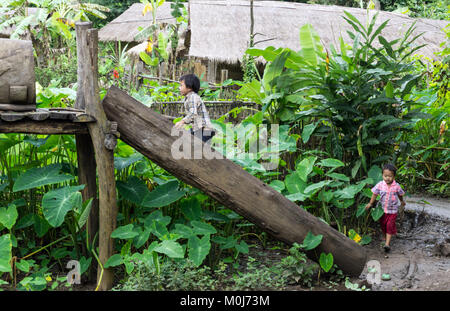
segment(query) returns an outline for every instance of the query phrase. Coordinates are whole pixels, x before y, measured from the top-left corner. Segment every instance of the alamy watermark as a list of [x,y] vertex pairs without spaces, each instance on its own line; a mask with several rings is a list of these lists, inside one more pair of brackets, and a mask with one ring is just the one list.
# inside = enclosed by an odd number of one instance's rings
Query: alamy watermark
[[371,260],[367,262],[367,268],[368,272],[366,276],[366,279],[369,284],[380,284],[381,282],[381,265],[379,261],[377,260]]
[[71,269],[67,275],[67,282],[70,284],[80,284],[81,282],[81,269],[80,262],[76,260],[71,260],[67,263],[66,268]]
[[269,126],[262,124],[257,126],[253,124],[234,126],[230,124],[226,124],[225,131],[216,131],[216,137],[220,139],[213,139],[208,143],[203,144],[200,133],[199,137],[194,136],[188,131],[178,129],[173,127],[171,131],[171,136],[179,136],[171,145],[171,154],[174,159],[224,159],[224,157],[237,160],[257,160],[266,171],[275,170],[278,166],[278,162],[280,158],[279,125],[273,124]]

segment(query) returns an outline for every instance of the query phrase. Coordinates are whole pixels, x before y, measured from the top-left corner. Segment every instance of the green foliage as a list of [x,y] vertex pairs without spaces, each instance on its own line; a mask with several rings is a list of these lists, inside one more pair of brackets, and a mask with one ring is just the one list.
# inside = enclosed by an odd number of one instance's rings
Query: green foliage
[[[411,91],[421,78],[422,74],[409,74],[414,68],[414,62],[407,62],[407,57],[420,47],[409,48],[418,36],[410,38],[415,26],[410,27],[403,38],[388,42],[381,34],[388,21],[375,28],[376,14],[365,26],[357,19],[346,11],[344,18],[352,27],[354,31],[348,34],[354,41],[352,46],[348,46],[341,40],[340,52],[331,46],[331,54],[324,51],[319,38],[311,27],[301,27],[300,36],[302,50],[298,52],[270,47],[264,50],[250,49],[246,52],[253,56],[263,56],[269,63],[261,81],[254,80],[250,83],[244,84],[240,91],[241,94],[251,98],[261,105],[266,119],[270,122],[287,122],[292,125],[300,121],[307,124],[314,123],[314,128],[305,127],[302,139],[306,142],[315,136],[322,139],[322,143],[331,156],[340,160],[346,159],[346,170],[349,176],[351,170],[353,177],[362,177],[373,164],[393,159],[393,142],[417,115],[417,111],[401,112],[411,107],[413,102],[408,98]],[[382,44],[381,48],[374,48],[375,39]]]
[[299,284],[305,286],[312,287],[313,277],[316,272],[317,274],[317,265],[307,263],[307,259],[306,254],[302,251],[302,247],[297,243],[293,243],[292,247],[289,250],[289,255],[281,260],[280,265],[284,277],[285,277],[288,284]]
[[427,18],[444,20],[448,20],[450,16],[448,5],[448,1],[442,0],[433,0],[429,1],[415,0],[380,0],[382,10],[406,13],[410,16],[416,18]]
[[10,236],[10,234],[6,234],[1,236],[0,237],[0,273],[5,272],[11,272],[11,267],[10,262],[12,255],[12,244]]

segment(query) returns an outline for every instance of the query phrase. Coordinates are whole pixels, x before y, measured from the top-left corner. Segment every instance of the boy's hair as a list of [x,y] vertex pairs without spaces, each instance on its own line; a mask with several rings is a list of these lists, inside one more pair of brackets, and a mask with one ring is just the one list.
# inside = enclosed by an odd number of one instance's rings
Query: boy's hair
[[185,84],[187,88],[189,88],[197,94],[200,88],[200,81],[198,77],[194,74],[187,74],[180,77],[179,82],[184,81]]
[[394,165],[393,165],[389,163],[388,163],[384,165],[382,171],[387,170],[391,171],[391,173],[392,171],[395,177],[397,169]]

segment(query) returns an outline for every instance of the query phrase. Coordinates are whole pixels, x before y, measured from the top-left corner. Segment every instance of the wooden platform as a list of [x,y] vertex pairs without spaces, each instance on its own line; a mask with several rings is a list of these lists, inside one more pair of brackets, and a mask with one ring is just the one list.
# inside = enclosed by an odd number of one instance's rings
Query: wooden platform
[[86,124],[92,122],[96,122],[95,118],[87,114],[82,110],[71,108],[37,108],[36,110],[30,111],[0,111],[0,133],[16,133],[39,134],[87,134],[88,130]]

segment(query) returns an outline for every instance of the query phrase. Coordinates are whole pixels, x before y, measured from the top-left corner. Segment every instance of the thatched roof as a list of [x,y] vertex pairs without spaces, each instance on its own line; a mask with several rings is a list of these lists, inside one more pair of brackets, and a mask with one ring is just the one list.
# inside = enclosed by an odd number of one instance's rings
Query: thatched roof
[[[142,14],[144,7],[143,3],[135,3],[115,19],[99,30],[99,41],[113,41],[136,42],[135,37],[139,32],[139,27],[144,28],[152,24],[152,13],[148,12],[144,17]],[[171,14],[170,2],[166,2],[156,10],[157,13],[156,18],[158,23],[174,23],[175,19]]]
[[[256,36],[255,41],[268,39],[272,40],[259,43],[254,47],[263,49],[269,46],[290,48],[296,51],[300,50],[299,33],[300,27],[308,23],[312,25],[319,35],[324,45],[328,48],[332,43],[338,50],[340,35],[348,43],[352,42],[347,34],[347,30],[353,31],[350,25],[342,18],[345,9],[360,20],[362,24],[366,24],[367,10],[363,9],[334,6],[314,5],[273,1],[260,1],[254,0],[254,32],[261,34]],[[190,15],[191,43],[188,56],[204,58],[231,63],[240,61],[247,47],[250,34],[250,5],[248,0],[190,0]],[[377,26],[389,19],[388,26],[383,30],[382,35],[389,40],[401,37],[414,21],[417,21],[415,34],[424,32],[423,36],[415,42],[419,45],[425,43],[429,45],[416,52],[434,58],[433,52],[440,51],[439,44],[447,39],[441,29],[449,23],[444,21],[425,19],[414,19],[402,14],[380,11],[377,20]],[[369,10],[370,18],[378,11]]]

